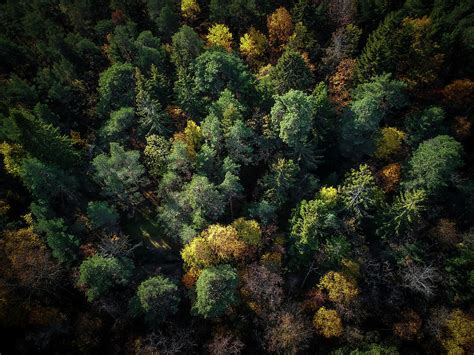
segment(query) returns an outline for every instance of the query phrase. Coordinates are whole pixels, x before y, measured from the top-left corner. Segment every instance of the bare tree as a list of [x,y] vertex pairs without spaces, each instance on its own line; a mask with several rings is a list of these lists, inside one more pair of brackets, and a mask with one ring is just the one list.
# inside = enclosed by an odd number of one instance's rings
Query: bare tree
[[415,292],[419,293],[428,298],[434,296],[436,288],[436,284],[439,280],[439,276],[438,272],[436,268],[431,266],[423,266],[410,263],[407,267],[402,270],[402,274],[403,286]]
[[212,355],[240,354],[245,345],[237,336],[228,331],[219,331],[214,335],[212,340],[208,345],[209,353]]

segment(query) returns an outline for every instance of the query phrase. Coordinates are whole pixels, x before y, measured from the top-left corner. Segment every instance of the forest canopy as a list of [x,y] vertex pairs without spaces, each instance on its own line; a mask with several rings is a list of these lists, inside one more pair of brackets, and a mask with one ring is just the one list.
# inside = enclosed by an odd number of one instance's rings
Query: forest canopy
[[67,0],[0,1],[0,306],[1,354],[319,354],[474,354],[474,4],[473,0]]

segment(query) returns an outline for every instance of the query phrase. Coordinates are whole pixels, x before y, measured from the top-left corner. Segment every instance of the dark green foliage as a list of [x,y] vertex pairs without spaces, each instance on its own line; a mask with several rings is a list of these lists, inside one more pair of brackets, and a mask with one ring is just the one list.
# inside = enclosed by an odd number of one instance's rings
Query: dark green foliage
[[118,142],[124,144],[126,140],[127,132],[134,122],[135,118],[134,112],[133,108],[129,107],[124,107],[119,110],[112,112],[109,119],[105,123],[100,132],[104,143],[114,142]]
[[93,228],[103,228],[106,230],[110,230],[114,228],[117,224],[120,216],[117,211],[106,202],[102,201],[91,202],[92,201],[88,203],[87,212],[88,217],[91,223]]
[[405,121],[405,125],[408,135],[407,140],[411,145],[415,147],[424,140],[435,137],[443,132],[443,126],[442,126],[445,114],[442,108],[434,106],[427,108],[421,112],[414,113],[408,116]]
[[443,188],[447,187],[456,170],[463,165],[463,161],[462,157],[463,151],[461,144],[451,137],[446,135],[441,135],[425,141],[419,145],[409,161],[409,169],[407,179],[404,185],[408,188],[418,188],[425,189],[429,194],[437,193]]
[[374,144],[379,130],[379,124],[390,112],[404,107],[407,103],[407,99],[404,93],[406,86],[403,82],[399,81],[391,80],[390,75],[385,75],[374,77],[371,82],[359,85],[354,90],[352,94],[353,100],[350,105],[350,110],[346,110],[342,123],[341,131],[342,135],[342,140],[340,145],[341,153],[345,156],[357,159],[366,154],[371,154],[375,148]]
[[195,31],[191,27],[184,25],[172,36],[172,46],[171,59],[178,69],[187,68],[193,61],[196,58],[200,55],[203,50],[203,42]]
[[94,158],[92,163],[95,170],[94,178],[102,187],[102,191],[104,195],[110,198],[121,208],[126,210],[135,207],[143,201],[143,196],[139,193],[139,189],[147,185],[148,181],[145,175],[145,169],[139,161],[139,151],[127,151],[117,143],[110,143],[110,155],[105,154],[101,154]]
[[79,277],[78,284],[87,288],[87,292],[86,290],[87,299],[91,302],[109,293],[113,287],[128,284],[132,276],[134,268],[132,261],[125,258],[105,257],[98,255],[94,255],[84,260],[80,266],[79,271]]
[[313,76],[300,53],[293,50],[288,50],[283,53],[283,55],[279,58],[277,63],[270,73],[270,77],[274,86],[275,93],[282,95],[291,89],[300,90],[306,90],[310,89],[313,83]]
[[57,219],[44,220],[40,219],[34,228],[40,232],[45,234],[48,246],[51,248],[53,256],[63,263],[69,263],[76,259],[79,245],[79,240],[74,236],[68,233],[67,232],[67,228],[63,219],[59,218]]
[[132,313],[137,314],[144,314],[147,323],[153,326],[158,324],[165,320],[169,316],[175,314],[178,310],[179,301],[178,292],[178,287],[169,279],[163,276],[159,275],[157,276],[151,277],[140,284],[137,290],[137,294],[131,302]]
[[21,110],[12,110],[7,123],[11,125],[8,135],[8,139],[22,146],[28,153],[37,158],[48,163],[53,163],[63,167],[70,167],[78,162],[80,157],[79,153],[73,146],[71,139],[61,134],[57,128],[47,123],[25,111]]
[[205,318],[213,318],[222,316],[230,306],[234,305],[238,301],[236,291],[238,280],[237,274],[235,269],[229,265],[221,265],[203,270],[196,284],[196,300],[193,306],[193,308],[197,313]]
[[99,91],[98,113],[102,115],[106,115],[113,111],[117,110],[123,107],[132,107],[134,103],[134,70],[132,64],[120,64],[118,63],[113,65],[100,74],[98,93]]

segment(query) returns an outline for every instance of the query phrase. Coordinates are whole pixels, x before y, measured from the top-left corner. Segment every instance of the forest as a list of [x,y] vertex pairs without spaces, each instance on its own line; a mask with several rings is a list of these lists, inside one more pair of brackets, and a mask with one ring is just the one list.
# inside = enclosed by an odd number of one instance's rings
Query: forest
[[331,355],[474,354],[474,0],[1,0],[0,11],[0,354],[126,354],[149,355],[196,354],[327,354]]

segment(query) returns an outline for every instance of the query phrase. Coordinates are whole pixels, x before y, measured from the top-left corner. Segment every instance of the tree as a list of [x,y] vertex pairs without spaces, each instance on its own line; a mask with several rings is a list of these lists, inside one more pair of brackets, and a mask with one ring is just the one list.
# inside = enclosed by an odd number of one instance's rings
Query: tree
[[253,27],[251,27],[248,32],[243,35],[240,39],[240,47],[239,47],[241,54],[247,58],[248,63],[255,67],[259,67],[262,63],[262,58],[267,48],[268,43],[266,36],[261,32]]
[[419,188],[424,189],[430,194],[436,193],[448,185],[451,177],[459,167],[463,165],[462,155],[463,151],[461,144],[448,135],[441,135],[425,141],[416,149],[408,163],[409,164],[408,179],[403,185],[407,188]]
[[398,22],[396,15],[387,15],[382,23],[378,26],[376,30],[371,33],[361,54],[357,60],[357,65],[355,73],[355,79],[357,83],[363,83],[371,80],[372,77],[386,73],[390,73],[394,72],[396,60],[397,60],[396,49],[396,43],[394,43],[394,36]]
[[238,280],[236,270],[229,265],[220,265],[218,266],[204,269],[200,275],[196,283],[196,299],[193,308],[197,313],[205,318],[213,318],[222,316],[230,306],[234,305],[238,301],[236,291]]
[[221,50],[209,50],[200,55],[196,60],[194,68],[195,72],[194,77],[194,81],[195,95],[203,98],[205,104],[215,101],[223,90],[228,89],[246,104],[254,97],[253,77],[249,72],[247,66],[236,56]]
[[35,226],[35,230],[36,230],[45,234],[48,245],[52,251],[52,255],[62,263],[70,263],[76,259],[79,245],[79,239],[73,235],[69,234],[63,218],[57,218],[55,219],[39,219]]
[[330,271],[323,276],[320,280],[318,287],[322,290],[326,292],[330,301],[343,305],[347,305],[355,299],[359,293],[356,282],[350,278],[339,272]]
[[10,111],[10,115],[5,124],[11,124],[11,131],[7,133],[7,138],[13,142],[20,145],[27,152],[32,156],[46,163],[52,163],[61,167],[68,168],[76,164],[80,158],[79,152],[73,147],[73,143],[71,139],[61,134],[58,128],[41,120],[24,110],[17,110],[15,109]]
[[171,59],[178,69],[187,68],[193,61],[196,58],[202,53],[203,49],[203,42],[195,31],[190,27],[184,24],[172,37],[172,46]]
[[248,245],[255,246],[260,246],[263,244],[262,237],[261,229],[257,221],[253,220],[247,220],[241,217],[233,221],[232,225],[236,230],[239,237],[241,239]]
[[392,111],[404,107],[407,102],[404,90],[406,86],[403,82],[391,80],[389,75],[374,77],[371,82],[359,85],[352,93],[353,100],[350,106],[350,110],[346,110],[342,121],[341,134],[342,140],[340,146],[341,152],[344,156],[351,157],[358,159],[365,154],[371,155],[374,149],[380,122]]
[[278,49],[282,47],[288,40],[293,32],[293,24],[292,19],[290,14],[284,7],[280,7],[267,17],[267,25],[269,36],[269,40],[271,45]]
[[182,0],[181,3],[181,13],[184,18],[188,20],[192,21],[196,20],[197,17],[201,11],[199,4],[197,0]]
[[230,23],[231,27],[237,29],[244,28],[256,18],[260,15],[257,6],[258,2],[254,0],[211,0],[209,4],[209,20],[224,23]]
[[310,326],[299,310],[283,310],[276,313],[272,326],[267,327],[265,336],[268,351],[277,353],[296,354],[301,352],[308,348],[311,336]]
[[68,174],[63,170],[53,165],[46,164],[35,158],[29,158],[24,160],[23,160],[20,172],[20,177],[22,178],[23,182],[34,198],[50,202],[59,198],[63,201],[66,196],[69,200],[73,199],[77,185],[76,179]]
[[343,332],[343,327],[341,319],[335,310],[329,309],[324,308],[326,307],[321,307],[316,313],[313,320],[313,323],[317,331],[321,335],[326,338],[337,337],[341,336]]
[[347,174],[343,184],[340,188],[340,192],[341,200],[345,208],[350,214],[359,219],[372,213],[375,208],[382,202],[383,197],[383,193],[380,188],[376,185],[374,177],[367,165],[364,164],[359,166],[358,170],[353,169]]
[[337,201],[337,196],[334,200],[317,199],[309,201],[303,200],[294,211],[290,222],[291,228],[290,237],[293,243],[292,252],[299,258],[306,258],[310,256],[320,248],[323,241],[332,231],[337,229],[339,223],[335,209]]
[[146,138],[146,146],[144,150],[145,164],[147,168],[150,175],[156,179],[160,178],[166,171],[168,155],[169,155],[171,145],[169,141],[163,137],[158,135],[151,135]]
[[105,154],[101,154],[94,158],[92,164],[95,170],[94,178],[102,187],[103,194],[109,197],[125,210],[135,207],[143,201],[143,197],[140,192],[140,188],[148,184],[148,180],[145,175],[145,169],[139,161],[139,151],[127,151],[117,143],[110,143],[110,155]]
[[340,64],[342,60],[353,57],[357,50],[359,39],[362,33],[362,31],[356,26],[352,24],[350,24],[339,28],[332,34],[330,46],[325,49],[325,55],[322,60],[327,69],[331,73]]
[[97,107],[98,113],[103,116],[108,114],[112,111],[116,111],[123,107],[132,107],[134,103],[134,90],[129,89],[134,87],[134,70],[132,65],[128,63],[125,64],[117,63],[111,66],[100,74],[98,91],[99,95],[99,101]]
[[177,312],[180,299],[177,294],[178,288],[173,281],[166,277],[159,275],[149,278],[141,283],[138,287],[136,295],[131,302],[132,311],[136,313],[143,313],[148,324],[152,325],[156,325],[160,323],[170,316]]
[[14,176],[20,176],[22,160],[26,157],[26,153],[22,147],[18,144],[10,144],[6,142],[0,143],[0,152],[3,156],[3,164],[5,171]]
[[288,48],[278,60],[277,64],[270,72],[270,79],[272,80],[276,93],[281,95],[286,93],[292,89],[306,91],[313,85],[313,76],[301,54]]
[[117,225],[120,217],[118,213],[115,208],[111,206],[106,202],[102,201],[98,201],[94,202],[90,201],[87,208],[87,214],[93,228],[102,229],[102,228],[109,231],[114,229]]
[[161,42],[159,38],[154,36],[151,31],[144,31],[139,34],[135,42],[136,52],[134,62],[135,65],[139,67],[141,71],[145,73],[149,73],[153,64],[156,67],[163,68],[165,64],[166,56],[166,52],[162,47]]
[[88,301],[91,302],[106,294],[115,286],[128,284],[132,276],[134,267],[132,261],[129,259],[124,258],[120,259],[113,257],[105,257],[98,255],[94,255],[84,260],[80,266],[79,271],[79,276],[78,285],[86,288],[87,289],[86,293]]
[[233,37],[231,32],[229,31],[228,27],[222,24],[214,24],[209,30],[207,37],[207,42],[210,47],[214,46],[221,47],[225,49],[230,52],[232,49],[232,41]]
[[299,151],[301,147],[307,144],[311,130],[313,126],[314,114],[312,97],[296,90],[289,90],[286,94],[275,97],[275,103],[271,111],[271,122],[274,130],[281,140],[296,151]]
[[265,266],[254,263],[249,265],[242,274],[242,287],[240,291],[250,308],[260,315],[264,315],[267,311],[276,311],[282,304],[284,296],[283,285],[284,281],[280,274],[271,270]]
[[376,148],[374,154],[375,157],[379,159],[387,159],[396,154],[401,150],[403,141],[405,137],[405,133],[393,127],[385,127],[381,129],[379,138],[376,141]]
[[408,232],[411,230],[413,225],[416,225],[421,218],[421,214],[426,208],[425,204],[426,200],[426,193],[422,190],[414,190],[400,193],[400,195],[396,197],[393,203],[383,214],[383,220],[381,228],[378,232],[383,236],[392,235],[399,236]]
[[445,326],[447,330],[447,334],[442,341],[444,347],[448,354],[462,354],[469,349],[472,349],[472,343],[474,340],[474,321],[467,316],[464,312],[459,309],[453,309],[450,313],[448,317],[445,321]]
[[405,119],[405,125],[407,132],[407,141],[411,146],[415,147],[423,141],[434,137],[443,133],[443,129],[442,125],[445,115],[443,108],[432,106],[425,109],[421,112],[414,112]]
[[100,134],[105,142],[109,143],[112,142],[116,142],[125,143],[126,137],[127,136],[126,132],[132,125],[135,120],[135,116],[133,108],[129,107],[124,107],[110,114],[110,119],[105,122],[104,126],[100,129]]

